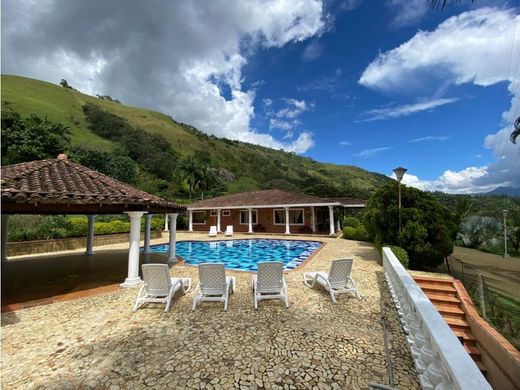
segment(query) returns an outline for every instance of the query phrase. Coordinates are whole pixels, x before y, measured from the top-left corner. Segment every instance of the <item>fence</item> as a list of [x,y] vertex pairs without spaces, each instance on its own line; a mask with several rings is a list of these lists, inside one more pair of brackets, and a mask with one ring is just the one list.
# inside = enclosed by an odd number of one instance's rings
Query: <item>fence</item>
[[452,255],[447,260],[447,266],[449,274],[463,283],[474,304],[483,318],[492,325],[518,349],[520,349],[520,301],[511,297],[517,295],[520,288],[520,282],[514,291],[509,291],[510,287],[506,288],[497,274],[489,270],[483,270],[481,266],[476,265]]

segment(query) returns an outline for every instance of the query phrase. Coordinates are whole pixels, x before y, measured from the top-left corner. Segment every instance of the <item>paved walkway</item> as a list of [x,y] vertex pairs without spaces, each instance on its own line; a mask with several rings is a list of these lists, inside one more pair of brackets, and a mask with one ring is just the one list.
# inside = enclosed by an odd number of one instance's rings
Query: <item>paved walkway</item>
[[[131,309],[137,290],[123,290],[2,314],[1,353],[2,375],[2,389],[41,388],[57,389],[88,388],[106,389],[133,388],[282,389],[366,389],[368,382],[386,383],[386,360],[381,322],[381,299],[388,322],[395,386],[400,389],[419,389],[416,374],[382,276],[382,267],[377,264],[375,251],[371,245],[354,241],[325,238],[326,244],[311,261],[286,275],[289,291],[290,306],[287,310],[280,301],[261,301],[258,310],[254,310],[250,282],[251,274],[243,272],[228,272],[237,278],[237,291],[231,296],[228,312],[219,303],[201,303],[196,311],[191,311],[193,292],[175,298],[170,313],[163,313],[163,306],[149,305],[132,314]],[[362,296],[361,301],[343,295],[335,306],[323,289],[308,289],[302,282],[302,272],[313,270],[328,270],[331,258],[354,257],[353,275]],[[198,281],[196,267],[177,265],[171,269],[174,276],[189,276]],[[179,239],[205,238],[205,236],[180,234]]]

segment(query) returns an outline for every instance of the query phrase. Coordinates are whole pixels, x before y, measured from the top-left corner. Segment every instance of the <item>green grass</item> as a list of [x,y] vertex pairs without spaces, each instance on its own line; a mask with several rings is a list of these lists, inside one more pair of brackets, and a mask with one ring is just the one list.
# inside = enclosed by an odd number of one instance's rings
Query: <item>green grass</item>
[[324,185],[327,189],[340,195],[355,196],[366,198],[389,179],[383,175],[374,173],[355,167],[321,163],[290,153],[208,135],[197,130],[188,125],[183,125],[163,114],[149,110],[119,104],[94,97],[50,83],[18,76],[2,75],[2,109],[11,109],[26,117],[33,113],[70,127],[72,131],[72,145],[80,145],[94,149],[109,151],[114,148],[115,144],[94,134],[88,128],[82,109],[84,103],[92,103],[107,111],[124,118],[134,127],[153,133],[162,134],[170,143],[172,148],[182,157],[193,153],[209,157],[212,167],[231,171],[237,180],[228,183],[228,192],[237,192],[272,187],[284,188],[323,196],[323,189],[312,187],[317,183]]

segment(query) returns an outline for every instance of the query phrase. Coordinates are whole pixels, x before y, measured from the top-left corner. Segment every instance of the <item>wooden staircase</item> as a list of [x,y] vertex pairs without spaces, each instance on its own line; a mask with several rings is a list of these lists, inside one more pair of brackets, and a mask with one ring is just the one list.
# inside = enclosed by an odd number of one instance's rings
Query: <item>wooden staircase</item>
[[465,349],[475,362],[485,377],[488,372],[481,361],[481,354],[476,344],[475,337],[472,335],[470,327],[466,321],[466,316],[464,312],[461,308],[461,302],[457,295],[457,291],[453,285],[453,279],[413,276],[413,278],[445,320],[455,335],[459,338]]

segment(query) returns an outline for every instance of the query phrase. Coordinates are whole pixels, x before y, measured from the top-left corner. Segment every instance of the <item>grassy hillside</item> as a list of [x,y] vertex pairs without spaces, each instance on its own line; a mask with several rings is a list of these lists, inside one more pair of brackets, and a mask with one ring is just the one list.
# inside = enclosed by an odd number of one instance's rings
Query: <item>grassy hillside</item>
[[[352,166],[343,166],[322,163],[290,153],[208,135],[190,126],[177,122],[168,116],[154,111],[127,106],[88,95],[50,83],[17,76],[2,75],[2,91],[1,104],[2,110],[11,110],[19,113],[24,117],[33,113],[70,127],[72,145],[80,145],[96,150],[113,151],[116,144],[95,134],[89,129],[82,107],[89,102],[104,110],[127,120],[131,126],[164,136],[180,158],[193,154],[206,156],[214,169],[226,169],[234,175],[234,179],[227,183],[227,192],[236,192],[264,188],[283,188],[318,195],[337,195],[367,197],[378,187],[389,179],[383,175],[374,173]],[[155,193],[154,187],[140,181],[135,184]],[[154,179],[147,177],[148,182]]]

